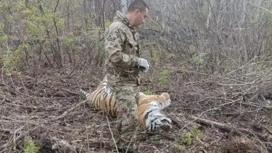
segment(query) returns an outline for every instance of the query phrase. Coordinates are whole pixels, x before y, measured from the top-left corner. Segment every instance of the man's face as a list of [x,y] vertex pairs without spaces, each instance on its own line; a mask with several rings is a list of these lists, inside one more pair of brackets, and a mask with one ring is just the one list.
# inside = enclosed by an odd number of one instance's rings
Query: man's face
[[148,10],[149,11],[147,7],[144,11],[139,10],[141,9],[136,9],[135,12],[135,21],[134,26],[138,26],[144,23],[146,18],[148,17],[148,12],[149,14]]

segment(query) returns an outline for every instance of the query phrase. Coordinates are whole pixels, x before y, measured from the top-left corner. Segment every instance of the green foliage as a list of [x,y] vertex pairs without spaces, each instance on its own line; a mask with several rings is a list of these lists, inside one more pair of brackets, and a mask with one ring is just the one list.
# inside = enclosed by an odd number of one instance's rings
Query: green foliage
[[213,112],[213,113],[217,114],[221,113],[222,109],[219,107],[215,106],[212,108]]
[[201,130],[199,130],[199,128],[195,125],[193,125],[190,132],[185,132],[183,135],[183,141],[186,145],[190,145],[195,141],[200,139],[198,138],[200,138],[202,134]]
[[5,25],[1,22],[0,23],[0,31],[3,31]]
[[28,34],[31,36],[35,36],[38,35],[38,37],[40,33],[44,33],[42,32],[44,28],[43,29],[40,25],[36,24],[35,20],[31,21],[32,20],[26,20],[28,21],[24,21],[26,22]]
[[15,2],[14,8],[17,10],[21,10],[25,8],[25,6],[24,1],[19,1]]
[[207,57],[207,53],[201,53],[197,55],[192,57],[191,62],[191,64],[197,67],[200,67],[204,65],[206,57]]
[[[25,43],[18,46],[7,46],[9,47],[2,53],[2,61],[6,67],[8,71],[15,71],[15,68],[19,68],[18,67],[25,56],[22,55],[27,51],[27,55],[37,55],[36,52],[37,52],[39,56],[41,51],[55,54],[56,50],[52,44],[56,44],[56,39],[59,38],[61,40],[66,37],[62,35],[64,30],[65,22],[65,16],[61,15],[61,10],[59,9],[54,10],[56,3],[41,2],[33,1],[29,1],[27,7],[25,1],[17,1],[19,0],[7,2],[7,1],[0,2],[0,7],[4,9],[0,11],[3,15],[5,20],[3,21],[4,26],[0,22],[0,42],[4,47],[8,45],[5,45],[9,37],[12,38],[17,37],[19,31],[21,42]],[[32,43],[31,44],[31,50],[28,49],[28,42]],[[2,27],[5,27],[6,33],[3,33]],[[41,47],[39,43],[34,43],[38,41],[43,45]],[[19,26],[20,28],[15,27],[13,26]],[[19,29],[18,31],[14,29]],[[11,38],[11,43],[13,40]],[[6,34],[9,33],[9,35]]]
[[31,7],[27,8],[21,11],[22,15],[25,17],[31,18],[32,16],[38,12],[38,9],[34,7]]
[[65,24],[65,19],[59,17],[61,15],[58,15],[58,16],[57,24],[56,24],[58,28],[64,28]]
[[3,28],[4,30],[4,24],[0,22],[0,43],[3,44],[7,44],[8,38],[8,36],[4,33]]
[[202,11],[203,15],[208,16],[209,12],[209,4],[210,6],[209,2],[203,1],[203,5],[201,9],[202,9]]
[[159,82],[160,85],[166,85],[168,82],[168,77],[169,73],[168,70],[164,69],[161,73],[160,75]]
[[272,8],[271,10],[270,8],[271,12],[265,12],[267,16],[267,24],[269,28],[267,29],[270,30],[272,29]]
[[[82,16],[82,4],[75,0],[63,1],[52,1],[22,1],[16,0],[12,1],[4,0],[0,2],[0,12],[3,19],[0,23],[0,48],[2,57],[0,63],[5,63],[6,67],[9,71],[13,71],[17,68],[19,63],[24,60],[18,58],[27,58],[35,57],[35,59],[40,59],[45,60],[44,55],[46,55],[51,63],[54,64],[55,56],[59,53],[63,60],[60,62],[67,61],[65,58],[77,58],[77,56],[67,57],[65,53],[71,51],[86,49],[84,48],[94,46],[92,55],[99,57],[94,59],[100,60],[104,57],[103,46],[99,43],[101,38],[103,37],[104,29],[96,25],[95,16],[89,17],[92,14],[96,15],[96,11],[91,9]],[[21,42],[26,44],[30,43],[26,56],[21,56],[25,51],[19,52],[25,47],[19,46]],[[82,39],[91,44],[79,44],[79,48],[77,42]],[[109,26],[112,21],[106,20],[105,25]],[[9,37],[11,42],[9,47],[7,44]],[[60,42],[58,45],[57,37]],[[61,48],[57,48],[59,44]],[[15,59],[15,63],[11,61]],[[34,56],[41,56],[38,58]]]
[[187,132],[183,134],[183,142],[187,145],[191,145],[193,141],[192,136],[193,135],[189,132]]
[[166,56],[167,59],[176,59],[176,55],[173,53],[168,53]]
[[24,153],[35,153],[39,152],[40,147],[39,149],[38,145],[37,147],[31,137],[25,137],[24,142],[24,146],[23,150],[24,148]]
[[144,94],[148,95],[152,95],[152,91],[148,89],[144,91]]
[[8,37],[5,33],[1,32],[0,33],[0,43],[3,44],[7,44],[8,38]]
[[174,145],[173,150],[174,148],[174,152],[181,153],[186,153],[186,149],[185,146],[181,145],[177,142],[175,142]]
[[109,27],[112,22],[108,20],[106,20],[105,23],[105,27]]
[[3,63],[5,66],[5,70],[9,73],[11,73],[17,71],[17,68],[21,68],[18,66],[22,66],[22,62],[23,56],[25,51],[28,50],[28,46],[27,44],[24,44],[20,45],[17,49],[13,50],[8,50],[5,54],[4,58],[3,59]]
[[159,64],[159,61],[160,59],[158,47],[154,45],[152,45],[151,48],[151,52],[152,62],[153,60],[155,64]]
[[58,29],[63,28],[65,24],[65,20],[64,19],[60,17],[59,13],[50,12],[50,11],[45,9],[45,13],[44,15],[40,15],[39,9],[33,6],[25,9],[21,11],[24,16],[24,22],[26,23],[27,33],[29,38],[33,36],[37,36],[41,39],[45,39],[46,35],[46,30],[49,30],[51,35],[56,36],[55,30],[50,30],[55,28],[54,25],[53,20],[55,17],[56,21],[56,25]]
[[196,140],[199,140],[200,136],[201,138],[202,133],[200,129],[195,125],[193,125],[192,130],[192,138]]
[[63,39],[63,45],[66,46],[72,46],[75,41],[73,38],[72,38],[67,37]]
[[162,140],[155,140],[150,142],[152,143],[152,144],[156,146],[160,146],[164,143],[163,142]]
[[71,33],[69,33],[64,39],[63,37],[62,44],[65,50],[69,51],[73,46],[74,45],[76,41],[74,37],[73,37]]
[[100,32],[104,32],[102,28],[103,27],[97,26],[95,27],[95,31]]
[[8,6],[7,2],[3,1],[1,1],[0,4],[0,10],[2,10],[8,7]]

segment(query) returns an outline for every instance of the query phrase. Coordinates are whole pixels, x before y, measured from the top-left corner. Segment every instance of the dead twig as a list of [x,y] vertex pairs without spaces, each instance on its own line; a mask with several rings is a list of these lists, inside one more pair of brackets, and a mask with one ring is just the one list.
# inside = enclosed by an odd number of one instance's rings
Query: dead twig
[[272,135],[272,131],[271,130],[264,126],[261,127],[263,128],[271,135]]
[[133,139],[136,135],[139,127],[137,126],[132,136],[128,145],[125,153],[127,153],[131,144]]
[[12,133],[12,130],[8,129],[1,129],[0,127],[0,131],[4,133]]
[[238,128],[233,126],[222,123],[209,120],[200,118],[199,117],[191,116],[190,117],[190,118],[197,122],[201,124],[210,125],[208,126],[213,126],[222,130],[230,132],[233,132],[239,135],[241,135],[241,133],[249,134],[250,135],[255,136],[255,135],[259,137],[260,139],[265,140],[267,139],[262,135],[251,131],[247,129],[242,128]]
[[76,96],[81,96],[81,94],[74,92],[64,88],[59,88],[59,89],[69,93]]
[[66,150],[68,149],[70,151],[76,151],[77,147],[71,144],[67,141],[66,140],[58,139],[57,137],[53,137],[52,139],[56,142],[52,145],[52,149],[54,150],[58,149],[62,149]]
[[145,134],[159,135],[171,141],[174,141],[176,139],[174,138],[169,136],[163,133],[159,132],[153,132],[151,133],[147,133]]
[[[21,127],[16,130],[14,130],[16,131],[12,133],[14,133],[13,140],[12,144],[13,143],[16,144],[16,140],[17,141],[33,131],[34,131],[40,127],[41,126],[37,126],[29,130],[28,130],[21,134],[17,137],[15,136],[17,132],[18,132],[24,128],[26,126],[23,126]],[[0,150],[4,149],[8,147],[10,143],[10,141],[7,142],[1,146],[0,145]],[[14,147],[16,147],[15,145]]]
[[108,117],[106,116],[108,126],[113,140],[114,144],[116,148],[117,153],[119,153],[118,149],[115,138],[114,137],[113,133],[111,129],[111,128]]
[[[187,124],[183,126],[184,127],[179,130],[181,131],[186,128],[193,123],[199,119],[197,118],[199,118],[206,113],[213,110],[214,109],[210,109],[206,110],[202,112],[201,113],[198,117],[193,118],[193,120],[188,123]],[[225,106],[231,104],[235,103],[242,100],[242,97],[240,97],[240,98],[234,101],[228,102],[229,103],[224,103],[218,106],[219,107]]]
[[4,71],[5,65],[3,65],[1,70],[2,72],[1,76],[3,84],[3,85],[7,86],[6,85],[4,77]]
[[4,94],[4,97],[0,103],[0,105],[6,101],[6,96]]
[[86,100],[83,101],[79,103],[73,107],[67,110],[61,115],[51,120],[51,121],[55,121],[63,118],[70,112],[77,108],[78,107],[86,103],[88,101]]
[[[88,147],[102,148],[106,148],[111,149],[110,146],[110,142],[109,140],[105,138],[106,139],[100,139],[98,143],[98,139],[96,138],[92,138],[94,139],[79,140],[74,140],[70,142],[73,143],[81,143],[81,144],[83,143],[88,145]],[[86,149],[87,151],[89,150],[87,149]]]
[[174,124],[179,128],[181,129],[182,127],[182,123],[174,117],[170,116],[168,116],[171,120],[173,123]]

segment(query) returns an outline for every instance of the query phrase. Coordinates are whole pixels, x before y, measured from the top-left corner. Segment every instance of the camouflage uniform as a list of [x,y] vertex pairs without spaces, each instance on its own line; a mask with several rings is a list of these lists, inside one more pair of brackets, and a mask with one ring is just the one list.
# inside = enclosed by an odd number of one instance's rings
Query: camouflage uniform
[[[137,59],[140,55],[139,50],[139,46],[137,42],[138,38],[138,35],[133,27],[130,26],[128,20],[121,12],[117,11],[114,21],[109,27],[105,33],[105,49],[107,57],[106,62],[106,74],[105,78],[107,78],[109,86],[115,91],[117,102],[120,102],[124,106],[124,110],[126,116],[134,116],[133,112],[133,108],[136,104],[135,97],[135,93],[139,92],[138,87],[140,83],[140,79],[139,70],[137,66]],[[124,114],[121,115],[123,118]]]
[[138,35],[133,27],[130,26],[128,20],[121,12],[117,11],[114,21],[109,27],[105,33],[105,49],[107,57],[106,62],[106,75],[104,79],[108,79],[108,84],[114,91],[116,95],[116,101],[123,105],[123,109],[117,111],[121,111],[119,118],[123,124],[129,124],[126,122],[133,122],[135,114],[135,106],[136,104],[135,95],[139,90],[140,79],[139,70],[137,64],[137,59],[140,55],[139,54],[139,46],[137,42],[138,38]]

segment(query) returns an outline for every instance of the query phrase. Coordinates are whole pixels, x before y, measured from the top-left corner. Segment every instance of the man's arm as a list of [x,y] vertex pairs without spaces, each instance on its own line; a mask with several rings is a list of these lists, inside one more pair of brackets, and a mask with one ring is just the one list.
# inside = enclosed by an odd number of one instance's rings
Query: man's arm
[[131,68],[136,66],[137,64],[137,57],[134,55],[130,55],[126,54],[123,52],[123,48],[126,37],[126,35],[122,29],[112,29],[108,31],[105,36],[105,50],[108,54],[109,62],[119,67],[126,68]]

